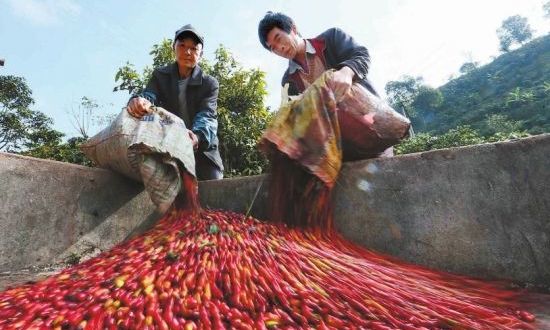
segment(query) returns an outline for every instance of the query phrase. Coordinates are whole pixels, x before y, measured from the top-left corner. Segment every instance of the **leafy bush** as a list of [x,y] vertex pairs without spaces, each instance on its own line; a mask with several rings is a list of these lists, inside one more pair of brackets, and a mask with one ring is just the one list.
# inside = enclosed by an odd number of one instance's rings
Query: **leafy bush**
[[87,166],[93,166],[92,162],[82,153],[79,147],[86,140],[82,137],[76,137],[69,139],[65,144],[58,141],[46,143],[20,153],[23,155],[39,158],[48,159],[72,163]]
[[421,133],[412,138],[403,141],[395,147],[395,154],[405,154],[433,150],[456,147],[511,140],[530,136],[526,131],[517,131],[497,132],[489,136],[482,136],[475,130],[468,126],[459,126],[441,135],[433,135],[429,133]]

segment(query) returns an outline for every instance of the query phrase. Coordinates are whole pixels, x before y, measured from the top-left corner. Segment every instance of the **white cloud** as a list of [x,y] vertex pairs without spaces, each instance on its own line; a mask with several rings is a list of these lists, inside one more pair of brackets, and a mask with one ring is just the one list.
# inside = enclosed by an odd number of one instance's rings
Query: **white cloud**
[[8,0],[9,3],[14,14],[27,20],[36,25],[47,26],[59,24],[60,22],[68,17],[76,16],[80,14],[80,6],[72,0]]

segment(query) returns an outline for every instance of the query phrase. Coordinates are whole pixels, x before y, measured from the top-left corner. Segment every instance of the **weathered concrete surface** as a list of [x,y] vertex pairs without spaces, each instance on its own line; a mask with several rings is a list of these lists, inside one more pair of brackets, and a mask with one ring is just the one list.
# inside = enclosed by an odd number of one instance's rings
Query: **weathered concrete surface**
[[347,166],[337,191],[338,196],[337,211],[339,221],[337,225],[345,236],[358,243],[399,257],[409,261],[451,271],[486,277],[501,277],[531,282],[550,284],[550,191],[547,186],[550,181],[550,135],[513,142],[482,145],[474,147],[429,152],[380,161],[371,161]]
[[[412,262],[450,271],[488,278],[503,278],[548,285],[550,281],[550,191],[547,187],[550,180],[550,134],[511,142],[452,149],[346,164],[335,190],[336,225],[344,236],[362,245]],[[17,270],[54,263],[76,255],[96,253],[146,228],[157,218],[152,205],[140,185],[108,171],[0,153],[0,272]],[[260,184],[261,188],[252,207],[252,214],[264,219],[266,214],[268,181],[264,176],[202,182],[199,187],[203,206],[246,212]]]
[[36,282],[44,279],[50,276],[57,274],[61,270],[57,269],[55,270],[49,270],[45,271],[35,270],[23,270],[19,271],[11,272],[0,273],[0,291],[4,290],[21,285],[32,282]]
[[[335,209],[336,226],[345,237],[366,247],[396,256],[407,261],[449,271],[487,278],[506,278],[522,282],[550,285],[550,151],[550,134],[510,142],[449,149],[345,164],[335,191]],[[206,182],[201,185],[200,191],[202,203],[213,207],[244,212],[263,178],[259,177]],[[269,180],[265,180],[252,209],[252,214],[262,218],[266,215],[266,188]]]
[[141,185],[108,171],[53,161],[42,160],[9,154],[0,153],[0,272],[15,271],[35,266],[46,265],[95,254],[112,246],[145,227],[157,217],[153,206]]

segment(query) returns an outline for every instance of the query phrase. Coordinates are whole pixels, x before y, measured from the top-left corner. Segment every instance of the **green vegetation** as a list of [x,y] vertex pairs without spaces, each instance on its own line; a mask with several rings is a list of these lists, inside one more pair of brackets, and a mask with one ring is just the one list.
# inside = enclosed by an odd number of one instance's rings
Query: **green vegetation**
[[62,143],[61,140],[50,141],[42,144],[31,149],[23,151],[20,154],[37,158],[48,159],[88,166],[93,166],[92,162],[81,152],[80,145],[86,141],[86,139],[82,137],[71,137],[66,143]]
[[[225,47],[221,46],[215,52],[215,60],[212,64],[204,59],[200,62],[203,70],[217,78],[220,84],[218,104],[220,148],[225,168],[225,177],[259,174],[266,171],[267,161],[255,146],[271,117],[270,113],[264,102],[266,94],[265,73],[257,69],[245,70]],[[41,112],[31,110],[30,106],[34,103],[32,92],[23,78],[10,76],[0,76],[0,151],[14,152],[34,157],[63,161],[90,166],[91,162],[82,154],[79,147],[89,136],[90,123],[107,125],[112,117],[97,115],[97,109],[101,107],[92,99],[83,97],[77,107],[73,107],[68,114],[79,136],[71,138],[66,142],[62,142],[63,134],[52,128],[52,120]],[[166,65],[174,61],[174,56],[171,48],[172,40],[166,39],[152,47],[151,53],[153,64],[144,68],[140,74],[130,62],[120,68],[115,75],[115,80],[118,84],[113,91],[126,91],[130,94],[136,94],[143,90],[155,67]]]
[[487,120],[491,115],[497,114],[504,115],[510,119],[521,123],[522,128],[533,134],[550,132],[550,112],[548,108],[550,103],[550,35],[532,41],[519,49],[503,54],[490,63],[450,81],[438,89],[441,93],[443,99],[440,105],[436,107],[419,107],[415,109],[417,116],[411,119],[418,131],[432,131],[436,133],[441,133],[460,125],[470,125],[484,135],[490,131]]
[[[458,68],[461,75],[438,88],[433,88],[425,84],[422,77],[404,76],[401,80],[388,82],[385,90],[392,106],[410,116],[416,136],[395,147],[398,154],[514,139],[540,133],[550,132],[550,35],[531,40],[533,32],[525,18],[515,15],[504,20],[497,32],[502,54],[483,66],[471,58]],[[202,58],[201,68],[218,79],[220,86],[218,105],[220,149],[227,177],[258,174],[266,172],[267,162],[255,146],[272,115],[265,104],[266,88],[265,73],[257,69],[244,69],[226,48],[220,45],[212,63]],[[90,123],[106,126],[112,118],[98,114],[99,105],[93,100],[86,97],[68,114],[79,135],[62,142],[64,134],[52,128],[52,120],[43,113],[30,109],[33,103],[32,92],[23,77],[0,76],[0,151],[13,152],[40,158],[45,158],[92,166],[79,149],[80,144],[88,138]],[[142,91],[155,68],[174,61],[171,39],[165,39],[151,48],[152,64],[139,71],[129,62],[116,71],[114,91],[125,91],[132,95]],[[543,5],[544,16],[550,20],[550,0]]]
[[19,152],[22,150],[28,150],[47,143],[59,143],[63,134],[55,130],[51,127],[52,123],[51,119],[41,112],[29,109],[34,102],[31,89],[28,87],[24,78],[12,76],[0,76],[0,151],[13,152]]
[[500,43],[500,50],[505,52],[509,51],[511,46],[516,43],[521,45],[532,38],[532,30],[529,25],[526,18],[518,15],[514,15],[504,20],[501,26],[497,31],[497,33]]
[[220,84],[220,91],[218,103],[218,113],[220,149],[225,168],[224,175],[228,177],[234,176],[251,175],[264,173],[267,169],[267,160],[260,152],[257,147],[257,143],[261,137],[271,117],[269,110],[265,105],[264,101],[267,94],[266,90],[265,73],[259,69],[245,70],[240,65],[232,56],[230,52],[221,45],[216,51],[215,62],[212,66],[204,61],[202,65],[205,71],[217,78]]
[[[515,50],[505,52],[488,64],[481,66],[476,62],[470,61],[463,64],[459,70],[462,75],[435,89],[424,84],[422,77],[404,77],[399,81],[391,81],[385,86],[390,103],[397,109],[402,109],[410,116],[416,136],[401,143],[395,150],[399,154],[512,139],[550,131],[550,35],[535,39]],[[513,37],[514,42],[521,44],[531,36],[522,35]],[[517,18],[505,20],[502,27],[509,25],[511,21],[517,22]]]
[[490,136],[485,137],[480,135],[477,131],[468,126],[459,126],[459,127],[452,129],[441,135],[433,135],[429,133],[420,133],[404,141],[395,147],[395,154],[405,154],[439,149],[463,146],[494,142],[511,140],[529,136],[529,134],[523,131],[498,132]]

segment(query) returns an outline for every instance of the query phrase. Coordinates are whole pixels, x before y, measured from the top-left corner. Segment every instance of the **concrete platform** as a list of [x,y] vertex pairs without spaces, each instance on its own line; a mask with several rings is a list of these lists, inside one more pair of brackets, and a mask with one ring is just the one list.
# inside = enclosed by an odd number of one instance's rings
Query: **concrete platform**
[[[546,134],[516,141],[426,152],[385,159],[369,160],[345,164],[335,191],[336,226],[345,237],[363,246],[396,256],[405,260],[430,267],[485,278],[503,278],[521,283],[550,284],[550,168],[550,135]],[[22,270],[64,263],[72,259],[92,256],[144,230],[157,220],[158,216],[140,184],[105,170],[0,153],[0,272],[15,274]],[[257,176],[200,183],[200,195],[203,206],[246,212],[260,183],[259,195],[252,206],[252,215],[265,219],[269,178]]]

